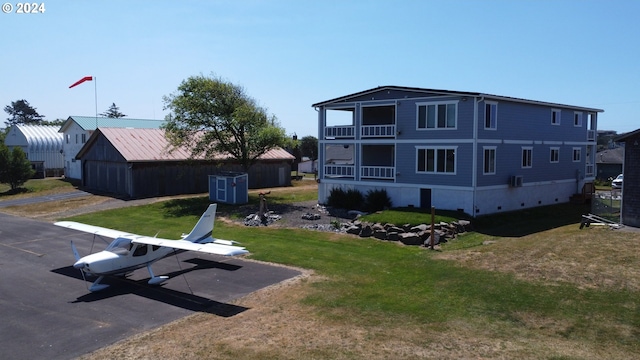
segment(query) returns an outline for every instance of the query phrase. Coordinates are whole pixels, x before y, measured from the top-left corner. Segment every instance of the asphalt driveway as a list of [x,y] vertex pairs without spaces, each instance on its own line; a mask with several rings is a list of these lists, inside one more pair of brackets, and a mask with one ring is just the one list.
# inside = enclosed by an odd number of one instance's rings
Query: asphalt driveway
[[113,285],[101,293],[90,293],[78,270],[71,268],[74,259],[69,242],[73,240],[82,256],[105,248],[106,244],[88,234],[55,226],[50,223],[12,216],[0,213],[0,320],[0,359],[24,359],[28,358],[65,359],[73,358],[139,333],[196,312],[208,312],[221,316],[230,317],[249,309],[227,303],[264,287],[300,275],[297,270],[234,258],[188,252],[164,259],[153,265],[155,275],[170,275],[170,279],[161,286],[146,285],[149,275],[145,269],[138,270],[126,279],[110,279],[103,282]]

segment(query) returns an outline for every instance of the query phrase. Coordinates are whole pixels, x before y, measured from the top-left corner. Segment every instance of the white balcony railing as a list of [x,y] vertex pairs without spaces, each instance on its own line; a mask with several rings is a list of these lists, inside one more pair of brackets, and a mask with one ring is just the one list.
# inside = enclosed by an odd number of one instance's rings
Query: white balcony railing
[[585,175],[588,176],[593,176],[594,174],[594,165],[592,164],[586,164]]
[[331,127],[325,127],[325,138],[355,138],[355,126],[333,126]]
[[355,171],[355,165],[324,165],[324,177],[354,177]]
[[389,179],[395,179],[395,167],[379,166],[361,166],[360,171],[361,178]]
[[364,139],[364,137],[396,137],[396,125],[366,125],[361,127],[361,135]]
[[590,141],[595,141],[596,139],[596,131],[594,130],[588,130],[587,133],[587,140]]

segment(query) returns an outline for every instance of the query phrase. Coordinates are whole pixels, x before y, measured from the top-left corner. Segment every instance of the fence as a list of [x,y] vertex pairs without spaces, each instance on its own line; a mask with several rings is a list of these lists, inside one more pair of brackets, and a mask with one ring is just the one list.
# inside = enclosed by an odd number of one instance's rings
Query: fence
[[620,222],[620,215],[622,195],[621,190],[613,190],[609,191],[597,191],[592,198],[591,207],[591,213],[606,219],[613,221],[617,223]]

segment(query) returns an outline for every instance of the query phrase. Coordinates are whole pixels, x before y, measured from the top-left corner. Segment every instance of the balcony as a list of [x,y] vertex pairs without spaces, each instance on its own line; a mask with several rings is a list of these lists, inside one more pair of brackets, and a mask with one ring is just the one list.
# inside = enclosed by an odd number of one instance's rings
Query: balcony
[[587,130],[587,140],[590,141],[595,141],[596,139],[596,131],[594,130]]
[[361,127],[361,138],[382,137],[389,137],[394,138],[396,135],[396,126],[392,124],[390,125],[366,125]]
[[362,179],[373,179],[394,180],[395,178],[395,167],[381,166],[362,166],[360,169],[360,175]]
[[355,138],[355,126],[332,126],[325,128],[325,140],[330,138],[335,139]]

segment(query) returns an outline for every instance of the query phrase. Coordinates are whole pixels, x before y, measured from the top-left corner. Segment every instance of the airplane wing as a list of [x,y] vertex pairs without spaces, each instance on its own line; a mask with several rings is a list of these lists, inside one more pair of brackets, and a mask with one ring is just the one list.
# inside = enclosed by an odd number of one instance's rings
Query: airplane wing
[[133,234],[117,230],[110,229],[102,227],[85,224],[76,222],[68,221],[55,222],[54,225],[55,225],[89,233],[97,235],[111,238],[115,239],[119,237],[128,236],[136,236]]
[[219,255],[232,256],[249,253],[244,247],[215,243],[195,243],[184,240],[172,240],[148,237],[136,237],[132,239],[132,243],[138,243],[172,248],[182,250],[195,251]]

